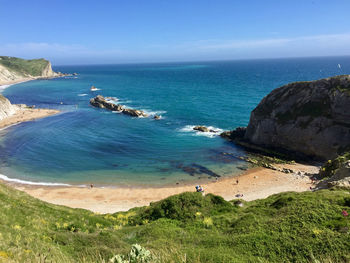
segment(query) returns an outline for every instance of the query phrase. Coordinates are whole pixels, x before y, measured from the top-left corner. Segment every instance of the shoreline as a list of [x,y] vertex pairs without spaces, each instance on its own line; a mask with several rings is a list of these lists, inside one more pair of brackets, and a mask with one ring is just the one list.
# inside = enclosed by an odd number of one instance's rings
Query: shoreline
[[59,110],[51,109],[39,109],[23,108],[19,108],[14,114],[0,121],[0,130],[4,130],[5,129],[23,122],[32,121],[43,118],[60,113],[60,111]]
[[[27,185],[16,183],[3,181],[4,183],[24,192],[34,197],[52,204],[62,205],[74,208],[81,208],[89,210],[96,213],[112,213],[122,211],[126,211],[132,208],[148,205],[152,202],[158,201],[173,195],[188,191],[193,192],[198,182],[188,183],[181,183],[171,186],[167,185],[163,186],[128,187],[124,186],[118,187],[95,187],[91,188],[86,186],[63,186]],[[311,180],[307,175],[288,174],[261,167],[256,167],[250,169],[238,176],[233,176],[222,178],[216,181],[207,182],[202,184],[206,194],[211,193],[222,196],[224,199],[229,200],[240,198],[249,201],[264,198],[274,194],[290,191],[302,192],[303,191],[310,191]],[[309,173],[318,173],[318,167],[310,165],[298,164],[285,164],[283,167]],[[238,194],[243,194],[243,197],[237,197]],[[236,180],[239,181],[238,185]]]
[[[34,80],[49,79],[59,78],[62,77],[69,76],[72,74],[56,74],[58,75],[48,77],[44,77],[40,76],[36,77],[25,77],[20,79],[8,81],[0,81],[0,92],[5,89],[13,85],[30,81]],[[5,86],[7,87],[2,87]]]

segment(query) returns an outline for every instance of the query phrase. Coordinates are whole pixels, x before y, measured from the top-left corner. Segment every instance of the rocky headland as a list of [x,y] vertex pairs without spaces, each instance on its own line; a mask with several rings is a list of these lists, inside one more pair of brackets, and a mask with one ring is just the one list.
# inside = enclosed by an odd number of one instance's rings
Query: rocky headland
[[107,100],[104,96],[100,95],[98,95],[94,98],[90,99],[90,104],[95,107],[102,108],[123,113],[123,114],[128,115],[134,117],[148,117],[148,115],[143,111],[134,109],[126,108],[122,105],[113,103]]
[[283,150],[301,154],[305,156],[321,160],[326,160],[335,158],[350,149],[350,111],[348,110],[350,103],[350,75],[343,75],[314,81],[300,82],[291,83],[274,90],[263,99],[256,108],[252,111],[249,123],[247,128],[242,127],[230,132],[225,132],[221,136],[228,139],[276,150]]
[[37,59],[27,60],[19,58],[13,57],[4,56],[0,56],[0,85],[7,85],[37,79],[55,78],[70,75],[59,72],[53,72],[51,64],[48,60],[42,59]]
[[350,75],[342,75],[319,80],[291,83],[276,89],[266,96],[251,113],[248,127],[239,127],[234,130],[221,133],[222,137],[254,151],[307,160],[327,161],[316,178],[322,181],[318,184],[318,188],[338,186],[339,187],[350,187],[350,113],[349,109],[350,103]]

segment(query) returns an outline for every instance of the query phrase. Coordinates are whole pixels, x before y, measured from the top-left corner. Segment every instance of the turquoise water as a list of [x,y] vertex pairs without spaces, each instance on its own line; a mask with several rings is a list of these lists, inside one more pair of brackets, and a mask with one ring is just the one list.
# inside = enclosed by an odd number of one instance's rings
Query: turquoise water
[[[23,103],[44,108],[52,108],[62,110],[59,115],[17,125],[0,131],[0,173],[12,178],[36,182],[54,182],[76,184],[94,183],[101,185],[153,184],[164,184],[210,177],[214,175],[225,176],[241,172],[248,165],[238,160],[221,154],[227,152],[237,155],[245,155],[243,150],[213,134],[204,134],[191,131],[192,125],[205,125],[224,130],[247,125],[250,113],[263,97],[275,88],[290,82],[317,79],[334,75],[350,73],[350,57],[337,58],[282,59],[239,61],[125,65],[58,66],[53,69],[64,72],[77,72],[79,76],[45,80],[40,80],[14,85],[4,90],[3,94],[14,103]],[[150,118],[133,118],[101,109],[92,108],[88,100],[98,94],[119,98],[120,103],[136,109],[142,109],[151,114],[160,114],[163,118],[157,121]],[[101,90],[95,92],[89,91],[92,84]]]

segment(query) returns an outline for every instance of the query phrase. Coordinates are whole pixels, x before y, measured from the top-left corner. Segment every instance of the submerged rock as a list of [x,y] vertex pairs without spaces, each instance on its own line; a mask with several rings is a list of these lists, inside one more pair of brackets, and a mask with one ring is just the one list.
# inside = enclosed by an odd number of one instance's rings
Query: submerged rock
[[[350,148],[350,113],[349,109],[350,101],[350,75],[344,75],[313,81],[291,83],[274,90],[263,99],[256,108],[252,111],[247,129],[244,135],[244,139],[248,142],[268,148],[279,149],[283,149],[319,159],[332,159]],[[228,133],[222,137],[230,136]]]
[[147,117],[148,115],[142,111],[140,110],[130,109],[126,108],[126,110],[122,105],[118,104],[115,104],[108,101],[102,95],[98,95],[94,98],[90,99],[90,104],[95,107],[104,108],[114,111],[117,111],[129,116],[136,117]]
[[161,118],[161,116],[159,115],[154,115],[153,119],[158,120],[162,119]]

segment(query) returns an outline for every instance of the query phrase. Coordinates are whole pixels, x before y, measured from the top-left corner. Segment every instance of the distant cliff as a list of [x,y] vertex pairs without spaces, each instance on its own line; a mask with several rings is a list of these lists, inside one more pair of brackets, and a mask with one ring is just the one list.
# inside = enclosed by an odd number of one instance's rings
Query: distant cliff
[[17,106],[16,105],[12,105],[8,99],[1,95],[0,96],[0,121],[12,115],[16,112],[17,108]]
[[343,75],[314,81],[300,82],[291,83],[274,90],[263,99],[256,108],[252,111],[247,129],[239,128],[234,131],[223,133],[221,136],[229,139],[260,146],[264,148],[300,153],[306,156],[312,157],[323,160],[336,158],[338,155],[350,150],[350,75]]
[[44,59],[37,59],[27,60],[19,58],[4,56],[0,56],[0,85],[13,83],[31,79],[42,78],[46,78],[57,77],[62,75],[61,73],[57,73],[52,70],[51,63]]

